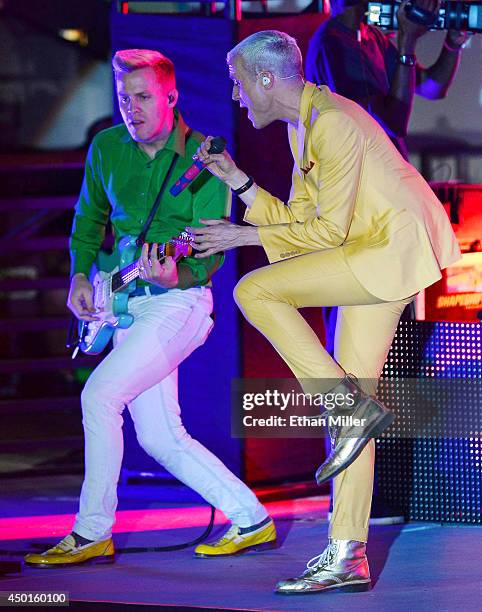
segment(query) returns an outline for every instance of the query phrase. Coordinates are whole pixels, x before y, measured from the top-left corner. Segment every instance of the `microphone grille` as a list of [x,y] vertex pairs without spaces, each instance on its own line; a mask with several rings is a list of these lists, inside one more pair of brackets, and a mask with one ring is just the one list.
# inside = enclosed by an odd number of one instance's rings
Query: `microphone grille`
[[212,139],[208,151],[208,153],[213,154],[218,154],[223,152],[226,146],[226,141],[223,137],[219,136]]

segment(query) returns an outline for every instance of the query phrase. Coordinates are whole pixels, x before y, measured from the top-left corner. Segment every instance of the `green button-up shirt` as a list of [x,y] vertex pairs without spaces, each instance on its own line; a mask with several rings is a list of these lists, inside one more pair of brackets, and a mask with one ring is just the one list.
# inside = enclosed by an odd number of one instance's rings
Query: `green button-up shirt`
[[[180,233],[187,226],[200,226],[199,218],[221,218],[229,215],[231,202],[230,191],[223,183],[207,171],[202,172],[178,197],[170,196],[169,189],[178,178],[193,163],[192,156],[196,151],[203,136],[194,131],[186,141],[187,126],[176,109],[174,127],[163,149],[158,151],[154,159],[150,158],[131,137],[125,125],[121,124],[100,132],[94,138],[87,155],[84,180],[76,207],[70,243],[71,261],[71,275],[81,272],[88,276],[104,239],[106,226],[110,217],[115,239],[115,248],[122,236],[129,235],[138,237],[148,216],[175,151],[179,154],[174,170],[159,207],[146,236],[146,243],[164,243]],[[222,264],[224,257],[221,253],[199,260],[189,256],[178,263],[181,289],[208,284],[212,275]]]

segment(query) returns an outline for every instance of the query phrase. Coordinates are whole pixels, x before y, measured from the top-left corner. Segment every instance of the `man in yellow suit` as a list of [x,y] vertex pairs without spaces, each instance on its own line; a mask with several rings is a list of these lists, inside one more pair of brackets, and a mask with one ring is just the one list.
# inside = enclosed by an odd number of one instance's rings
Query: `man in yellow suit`
[[[236,166],[229,154],[207,155],[210,138],[198,149],[197,157],[208,165],[209,170],[228,184],[247,206],[245,220],[256,227],[235,225],[225,220],[205,220],[205,228],[193,229],[200,257],[244,245],[262,245],[271,264],[244,276],[235,288],[235,299],[247,319],[266,336],[305,387],[310,378],[320,392],[333,391],[355,394],[355,405],[332,409],[331,414],[357,417],[367,424],[356,432],[347,425],[332,433],[332,451],[317,473],[318,483],[334,478],[334,509],[329,528],[329,544],[323,552],[310,561],[302,576],[277,583],[277,593],[294,594],[338,589],[367,590],[371,586],[366,551],[373,481],[374,439],[394,420],[391,413],[358,384],[357,379],[369,379],[376,384],[394,336],[401,313],[419,291],[441,278],[441,270],[461,258],[459,248],[445,211],[423,178],[403,159],[380,126],[357,104],[332,92],[325,86],[318,87],[303,80],[302,57],[294,39],[279,31],[261,31],[245,39],[228,53],[229,74],[234,83],[232,98],[247,110],[254,127],[260,129],[276,120],[286,121],[294,163],[291,197],[287,205],[264,190]],[[299,311],[299,307],[340,306],[335,342],[335,359],[331,358]]]

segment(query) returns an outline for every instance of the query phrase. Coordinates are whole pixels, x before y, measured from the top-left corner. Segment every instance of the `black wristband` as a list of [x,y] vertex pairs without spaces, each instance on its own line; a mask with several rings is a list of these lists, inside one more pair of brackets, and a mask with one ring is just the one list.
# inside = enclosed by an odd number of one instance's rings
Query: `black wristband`
[[235,195],[239,195],[243,193],[249,189],[254,183],[254,181],[252,177],[248,177],[248,181],[243,185],[237,189],[233,189],[232,191]]
[[417,62],[416,57],[414,54],[400,54],[398,58],[398,62],[403,65],[410,66],[416,66]]

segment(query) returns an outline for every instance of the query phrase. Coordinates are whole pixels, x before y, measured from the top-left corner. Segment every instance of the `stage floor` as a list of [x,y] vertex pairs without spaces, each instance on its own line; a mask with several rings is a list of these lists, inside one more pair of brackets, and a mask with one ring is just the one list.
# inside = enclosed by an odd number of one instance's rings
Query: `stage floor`
[[[112,565],[51,569],[24,568],[20,574],[0,577],[0,591],[68,591],[72,602],[109,602],[117,604],[138,604],[164,606],[174,609],[255,610],[344,611],[350,607],[363,611],[452,611],[457,608],[469,612],[482,610],[482,572],[481,567],[482,531],[481,527],[414,523],[398,526],[371,527],[369,558],[374,587],[369,593],[337,593],[285,597],[272,593],[276,580],[301,574],[306,562],[321,551],[326,542],[328,499],[323,496],[307,498],[268,502],[267,507],[276,520],[280,541],[279,549],[219,559],[195,559],[190,549],[172,552],[118,554],[116,563]],[[151,486],[132,485],[120,488],[120,509],[114,538],[117,547],[162,546],[191,540],[201,533],[209,518],[209,509],[191,492],[180,486]],[[32,549],[41,544],[55,542],[69,531],[77,503],[78,477],[51,482],[44,479],[34,483],[7,481],[0,495],[0,557],[6,558],[6,552]],[[225,530],[224,517],[218,513],[213,537]]]

